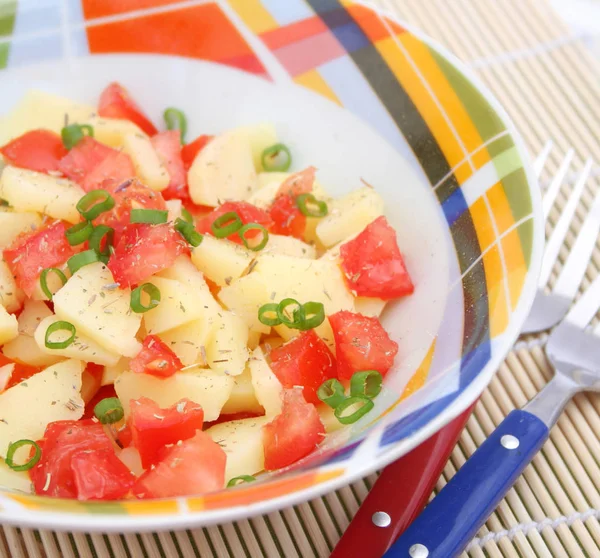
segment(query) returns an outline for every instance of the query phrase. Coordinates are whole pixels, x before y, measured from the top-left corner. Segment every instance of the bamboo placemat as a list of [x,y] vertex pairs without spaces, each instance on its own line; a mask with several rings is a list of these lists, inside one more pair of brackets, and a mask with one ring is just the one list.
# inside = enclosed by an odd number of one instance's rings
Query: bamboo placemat
[[[532,154],[537,153],[550,137],[556,142],[549,169],[542,182],[547,181],[569,147],[577,149],[575,170],[590,156],[600,163],[600,64],[586,48],[581,37],[571,32],[552,10],[547,0],[372,0],[375,4],[424,30],[471,66],[502,102],[523,135]],[[472,542],[463,557],[559,557],[600,556],[600,395],[578,395],[568,406],[543,449]],[[4,527],[0,532],[0,555],[16,557],[161,557],[187,556],[218,557],[327,557],[377,478],[375,474],[320,499],[262,517],[214,527],[181,532],[134,535],[69,534]],[[482,396],[436,487],[439,491],[463,463],[512,409],[520,406],[533,397],[550,378],[551,372],[543,352],[543,335],[520,340]],[[565,256],[600,183],[600,167],[596,163],[591,181],[561,256]],[[586,281],[590,281],[600,270],[600,249],[596,250]],[[557,202],[562,208],[564,197]]]

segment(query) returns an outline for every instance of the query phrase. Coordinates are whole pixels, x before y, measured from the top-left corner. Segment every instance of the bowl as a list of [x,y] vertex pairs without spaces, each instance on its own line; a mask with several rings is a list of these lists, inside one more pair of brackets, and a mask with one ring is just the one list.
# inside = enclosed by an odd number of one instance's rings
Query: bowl
[[93,103],[108,81],[121,81],[157,123],[165,106],[178,106],[188,115],[189,137],[269,120],[292,151],[296,170],[313,163],[319,170],[319,179],[335,196],[368,182],[385,198],[387,218],[398,232],[398,240],[416,287],[414,295],[389,305],[381,320],[401,349],[395,367],[390,371],[374,410],[347,430],[333,434],[317,452],[291,468],[247,486],[204,495],[153,501],[86,502],[59,500],[5,491],[0,492],[0,521],[38,528],[96,531],[132,531],[187,528],[262,514],[316,497],[379,469],[417,446],[468,407],[481,394],[518,335],[533,300],[543,244],[543,223],[539,193],[522,141],[504,110],[467,67],[418,31],[363,4],[287,1],[211,3],[128,13],[131,8],[98,6],[78,14],[53,48],[51,32],[26,41],[12,41],[8,56],[8,69],[0,73],[2,112],[7,112],[28,89],[36,88]]

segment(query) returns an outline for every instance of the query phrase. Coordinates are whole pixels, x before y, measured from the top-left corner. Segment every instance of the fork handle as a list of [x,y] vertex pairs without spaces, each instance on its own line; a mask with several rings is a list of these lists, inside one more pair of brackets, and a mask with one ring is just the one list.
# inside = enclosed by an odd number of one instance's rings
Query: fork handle
[[458,556],[472,539],[522,472],[539,450],[550,433],[545,423],[536,416],[523,410],[513,410],[491,435],[467,461],[384,556],[388,558],[448,558]]

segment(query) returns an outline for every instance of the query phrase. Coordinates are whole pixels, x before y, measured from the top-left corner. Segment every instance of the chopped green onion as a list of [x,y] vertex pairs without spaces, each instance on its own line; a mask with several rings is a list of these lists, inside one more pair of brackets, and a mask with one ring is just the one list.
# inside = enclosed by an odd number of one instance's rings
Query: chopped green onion
[[[371,410],[374,406],[374,402],[366,396],[352,396],[345,399],[337,405],[333,413],[341,424],[351,424],[357,421]],[[346,414],[347,411],[352,411],[352,409],[357,409],[349,414]]]
[[[111,253],[111,249],[113,245],[115,232],[113,228],[105,225],[98,225],[93,230],[89,238],[89,247],[97,252],[101,256],[110,257]],[[102,241],[106,238],[104,248],[102,251]]]
[[[58,321],[53,323],[47,328],[45,336],[45,346],[49,349],[64,349],[73,343],[76,336],[76,329],[74,325],[66,321]],[[50,336],[57,331],[66,331],[72,334],[66,339],[62,341],[50,341]]]
[[258,311],[258,318],[261,323],[268,326],[276,326],[281,324],[281,321],[278,316],[278,312],[279,304],[275,303],[269,303],[260,307]]
[[235,487],[239,484],[247,483],[255,481],[257,479],[253,476],[249,475],[240,475],[229,480],[227,484],[227,488]]
[[289,148],[284,143],[278,143],[266,148],[263,152],[261,160],[263,168],[266,172],[285,172],[290,168],[292,159]]
[[124,410],[120,400],[116,397],[112,397],[103,399],[94,406],[94,414],[102,424],[112,424],[121,420],[124,416]]
[[[150,283],[144,283],[131,292],[130,303],[131,309],[136,313],[143,313],[157,307],[161,300],[161,294],[159,289],[154,285]],[[141,302],[143,292],[150,297],[149,304],[146,306]]]
[[86,220],[91,221],[98,217],[102,213],[111,210],[115,204],[115,200],[107,190],[99,189],[90,192],[83,196],[76,205],[77,210]]
[[[34,441],[26,439],[22,439],[9,444],[6,455],[5,462],[6,465],[13,470],[19,472],[28,470],[35,466],[40,460],[42,453],[40,446]],[[31,446],[36,449],[34,455],[26,462],[20,465],[15,464],[13,459],[16,451],[21,447],[26,446],[27,445]]]
[[165,110],[163,114],[164,119],[168,130],[180,130],[181,143],[184,143],[184,137],[187,131],[187,120],[184,114],[181,110],[171,107]]
[[[245,247],[253,251],[259,251],[263,249],[267,244],[269,236],[267,229],[263,226],[259,224],[255,223],[251,223],[242,226],[239,230],[238,233]],[[245,233],[250,230],[259,230],[262,234],[262,239],[260,243],[256,245],[250,245],[250,244],[247,238],[246,240]]]
[[79,245],[89,239],[93,229],[93,224],[89,221],[83,221],[71,227],[65,231],[65,235],[69,244],[73,246]]
[[67,260],[67,265],[72,275],[76,273],[80,269],[85,266],[93,263],[101,261],[100,255],[94,249],[90,249],[76,254]]
[[130,213],[130,222],[133,223],[158,224],[166,223],[168,220],[168,210],[140,209],[132,209]]
[[328,207],[325,201],[317,200],[313,194],[309,193],[305,193],[297,196],[296,201],[297,206],[302,214],[309,217],[325,217],[328,213]]
[[51,292],[48,286],[47,281],[47,277],[50,272],[52,272],[56,274],[62,282],[63,287],[66,283],[67,279],[63,271],[57,268],[46,268],[41,272],[40,277],[40,285],[43,292],[48,298],[51,302],[54,293]]
[[297,328],[303,331],[315,328],[322,324],[325,319],[324,305],[319,302],[310,301],[303,305],[304,321],[301,327]]
[[197,232],[194,227],[192,223],[186,221],[180,218],[177,218],[174,227],[188,243],[194,247],[196,247],[200,245],[203,239],[203,235]]
[[238,231],[243,225],[241,219],[237,213],[232,211],[219,216],[212,224],[211,227],[213,233],[216,238],[225,238]]
[[0,199],[0,205],[1,207],[5,207],[9,206],[9,205],[8,201],[4,200],[5,199]]
[[367,370],[354,373],[351,378],[350,383],[350,396],[363,396],[372,399],[376,397],[380,393],[382,386],[382,376],[377,370]]
[[191,213],[185,208],[182,208],[181,213],[182,217],[186,222],[194,224],[193,223],[193,217]]
[[343,385],[336,378],[331,378],[323,383],[318,389],[316,393],[318,398],[332,408],[335,409],[345,398]]
[[[277,310],[277,315],[282,324],[286,325],[287,327],[300,330],[305,320],[304,308],[298,301],[292,298],[286,298],[279,303]],[[296,306],[292,313],[292,319],[290,319],[289,314],[286,309],[291,306]]]
[[82,125],[74,123],[70,125],[63,127],[61,131],[61,136],[64,147],[69,150],[76,146],[84,137],[86,131],[88,136],[93,137],[94,135],[94,131],[92,126],[86,124]]

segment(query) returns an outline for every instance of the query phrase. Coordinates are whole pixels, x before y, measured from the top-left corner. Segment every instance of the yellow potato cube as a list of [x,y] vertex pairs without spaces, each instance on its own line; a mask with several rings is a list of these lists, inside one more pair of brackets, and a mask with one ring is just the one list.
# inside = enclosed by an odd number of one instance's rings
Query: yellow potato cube
[[0,346],[14,339],[18,336],[18,325],[17,318],[13,314],[9,314],[6,309],[2,306],[0,306]]
[[266,360],[262,349],[259,347],[252,352],[249,362],[249,367],[251,380],[258,403],[264,408],[266,417],[273,417],[281,413],[282,405],[282,396],[283,388],[280,382],[271,369]]
[[0,259],[0,304],[9,312],[15,312],[19,310],[25,297],[25,295],[22,290],[17,287],[15,280],[8,266],[5,261]]
[[269,234],[269,237],[267,245],[261,252],[261,254],[271,254],[284,255],[298,258],[311,259],[315,259],[317,254],[315,246],[306,243],[292,236]]
[[149,138],[145,134],[131,133],[124,136],[123,149],[130,157],[136,170],[137,175],[144,184],[155,191],[162,191],[168,187],[170,180],[170,175],[152,145]]
[[242,374],[248,361],[249,353],[247,348],[248,336],[248,327],[242,319],[228,311],[224,310],[219,313],[219,318],[207,343],[206,348],[207,361],[211,369],[224,373],[230,376],[236,376]]
[[20,234],[32,232],[41,225],[41,218],[39,214],[34,212],[24,212],[20,213],[11,211],[2,211],[0,214],[0,250],[8,248]]
[[208,235],[205,235],[201,244],[193,249],[191,258],[195,266],[208,278],[221,287],[230,284],[233,280],[237,279],[241,276],[251,263],[255,256],[254,253],[240,245],[234,243],[227,240],[220,240]]
[[113,384],[118,376],[124,372],[129,371],[129,367],[131,359],[124,357],[119,359],[115,365],[105,365],[102,376],[101,385],[103,386]]
[[85,123],[91,125],[94,130],[94,138],[99,142],[114,148],[118,149],[123,147],[127,136],[133,134],[146,135],[139,127],[129,120],[108,118],[95,116],[86,120]]
[[222,409],[222,414],[230,414],[244,412],[262,413],[263,409],[257,400],[252,382],[249,368],[247,367],[242,374],[234,377],[234,383],[232,391],[229,398]]

